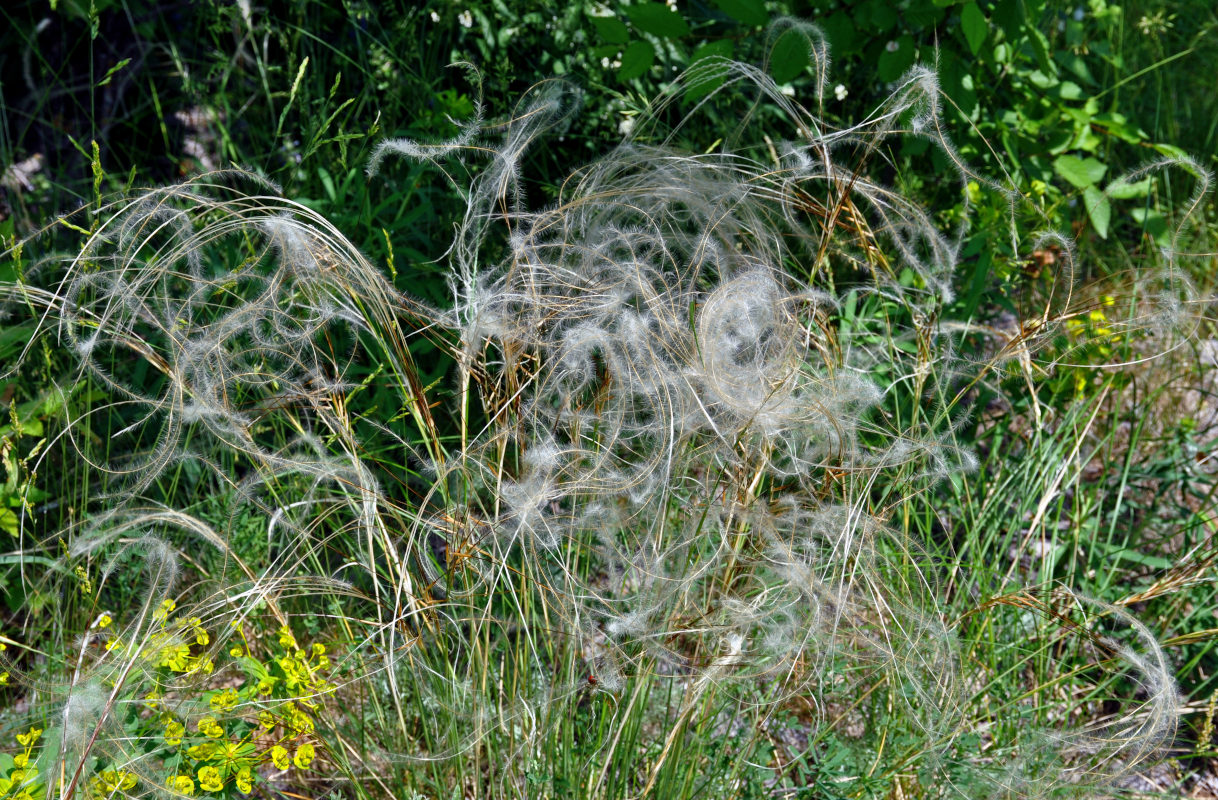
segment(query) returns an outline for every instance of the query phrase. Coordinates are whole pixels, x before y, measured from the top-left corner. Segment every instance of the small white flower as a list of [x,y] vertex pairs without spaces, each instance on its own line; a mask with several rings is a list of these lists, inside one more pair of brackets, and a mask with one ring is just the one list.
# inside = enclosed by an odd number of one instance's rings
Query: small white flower
[[793,86],[789,84],[785,84],[778,88],[781,94],[786,97],[795,97],[795,90]]
[[886,51],[891,53],[896,52],[899,48],[898,43],[894,40],[890,40],[885,46]]
[[610,65],[610,61],[608,57],[602,57],[600,60],[601,66],[606,69],[608,69]]
[[1073,20],[1080,22],[1084,19],[1085,15],[1085,11],[1081,6],[1075,8],[1073,12]]
[[839,83],[834,87],[834,95],[838,101],[844,100],[848,95],[848,89],[844,85]]
[[670,9],[675,12],[677,9],[677,0],[665,0],[666,6]]
[[463,10],[458,16],[458,21],[463,27],[470,28],[473,24],[473,20],[471,12],[468,10]]
[[618,124],[618,132],[624,136],[629,136],[635,127],[635,119],[632,117],[626,117]]
[[430,18],[433,22],[438,23],[441,19],[439,14],[434,10],[430,12]]

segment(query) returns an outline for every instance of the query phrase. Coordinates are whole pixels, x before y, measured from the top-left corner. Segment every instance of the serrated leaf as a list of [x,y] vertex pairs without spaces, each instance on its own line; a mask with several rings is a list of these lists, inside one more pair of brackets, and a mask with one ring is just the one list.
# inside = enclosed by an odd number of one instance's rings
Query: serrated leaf
[[655,55],[654,49],[650,42],[643,40],[638,40],[629,44],[623,52],[621,59],[621,66],[618,71],[618,77],[622,80],[631,80],[641,76],[647,72],[654,63]]
[[669,38],[677,38],[689,34],[689,27],[685,20],[675,11],[663,3],[647,2],[639,5],[631,6],[624,9],[632,24],[640,30],[654,35]]
[[1083,159],[1072,155],[1064,155],[1059,157],[1053,162],[1055,173],[1077,188],[1086,188],[1099,182],[1103,177],[1107,169],[1106,165],[1094,158]]
[[803,72],[809,63],[809,44],[805,35],[792,29],[782,34],[775,42],[770,52],[769,71],[776,83],[783,84],[788,83]]
[[745,25],[752,26],[765,26],[769,20],[769,16],[761,0],[714,0],[716,6],[729,16]]
[[590,16],[589,18],[596,30],[597,34],[603,41],[613,44],[623,44],[627,42],[629,37],[628,30],[624,23],[615,17]]
[[987,37],[988,33],[988,23],[984,15],[975,2],[969,2],[962,9],[960,15],[961,28],[971,53],[976,56]]
[[1111,183],[1105,188],[1104,193],[1114,199],[1132,199],[1146,197],[1149,193],[1152,179],[1148,178],[1132,183],[1122,178]]
[[1097,234],[1103,239],[1107,239],[1111,217],[1111,205],[1108,197],[1092,184],[1084,189],[1083,196],[1089,218]]

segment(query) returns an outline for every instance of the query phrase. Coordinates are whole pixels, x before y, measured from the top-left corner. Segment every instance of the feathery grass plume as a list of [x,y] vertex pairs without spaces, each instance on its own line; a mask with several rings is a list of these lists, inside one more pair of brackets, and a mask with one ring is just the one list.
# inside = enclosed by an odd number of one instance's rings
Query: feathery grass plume
[[[921,136],[940,148],[961,182],[985,181],[1015,204],[1019,193],[970,170],[946,135],[935,72],[914,67],[874,114],[841,129],[788,99],[761,69],[716,59],[686,74],[617,148],[573,174],[550,207],[529,211],[520,187],[526,149],[576,111],[578,92],[556,80],[529,90],[506,122],[485,124],[479,109],[455,139],[432,146],[398,139],[378,146],[367,168],[373,176],[392,154],[440,165],[486,160],[463,188],[468,205],[449,253],[452,310],[431,309],[402,295],[327,221],[246,172],[218,172],[111,206],[53,291],[9,293],[41,306],[107,400],[70,421],[65,441],[90,467],[112,510],[75,530],[69,558],[108,557],[107,582],[141,548],[170,565],[172,551],[199,537],[229,554],[222,531],[160,501],[157,483],[187,463],[264,521],[270,562],[261,573],[242,562],[211,577],[210,618],[242,620],[262,603],[277,617],[293,593],[311,593],[355,645],[346,689],[371,694],[380,730],[369,733],[365,762],[475,763],[475,779],[517,790],[518,763],[481,764],[483,744],[506,739],[523,764],[589,695],[637,714],[661,745],[625,782],[644,792],[657,784],[687,731],[735,709],[754,741],[777,709],[803,701],[815,709],[814,741],[836,734],[837,721],[862,707],[883,730],[870,769],[891,781],[922,766],[928,792],[967,772],[997,793],[1044,794],[1130,768],[1172,733],[1175,716],[1170,670],[1148,630],[1121,609],[1097,606],[1132,631],[1140,646],[1112,645],[1096,671],[1132,676],[1150,700],[1095,733],[1076,733],[1068,713],[1041,734],[990,734],[985,687],[946,612],[936,563],[889,515],[901,495],[972,467],[971,455],[955,444],[963,391],[991,365],[969,363],[944,325],[966,223],[945,233],[926,209],[869,176],[870,163],[894,137]],[[707,88],[700,105],[746,95],[783,113],[789,140],[772,149],[750,112],[719,150],[690,153],[658,121],[686,87]],[[403,321],[431,327],[455,356],[457,406],[449,425],[437,425],[410,358]],[[369,358],[382,361],[413,432],[386,418],[363,423],[347,407],[360,389],[349,368]],[[786,19],[771,33],[801,32],[816,75],[810,106],[821,108],[830,56],[822,33]],[[1073,257],[1033,328],[1039,337],[1075,313]],[[112,701],[89,688],[64,708],[75,729],[103,732]],[[127,641],[147,641],[172,573],[157,567]],[[403,461],[424,465],[428,485],[407,503],[390,494]],[[1007,771],[968,750],[979,727],[996,752],[1020,753],[1023,766]],[[403,454],[393,470],[367,453],[366,430]],[[1017,604],[992,601],[996,632],[1018,631],[1003,615]],[[136,646],[106,662],[136,678]],[[61,758],[82,763],[88,748],[65,736]],[[613,771],[618,732],[598,767],[603,777]],[[1061,633],[1096,643],[1084,625],[1061,625]]]
[[[525,212],[511,172],[496,167],[472,183],[459,245],[452,251],[454,309],[448,320],[459,340],[462,431],[481,425],[437,470],[437,482],[464,489],[460,515],[472,519],[486,560],[476,579],[488,598],[521,580],[536,588],[604,686],[621,687],[647,673],[687,686],[674,734],[713,685],[718,693],[741,681],[767,681],[773,704],[791,695],[829,696],[843,675],[856,676],[856,689],[886,684],[923,740],[923,752],[948,752],[970,727],[960,657],[921,547],[888,529],[869,509],[869,497],[974,468],[975,459],[954,444],[959,389],[987,369],[970,367],[937,322],[950,299],[964,226],[945,234],[917,204],[859,171],[858,162],[894,136],[923,136],[941,149],[962,183],[982,181],[1016,204],[1017,191],[973,173],[946,136],[935,73],[913,68],[876,113],[842,130],[793,105],[761,70],[716,59],[686,75],[656,108],[675,102],[686,84],[698,88],[723,80],[710,96],[747,87],[790,115],[792,138],[775,164],[742,124],[723,149],[699,155],[681,151],[644,119],[617,149],[571,176],[552,208]],[[548,85],[527,96],[498,148],[482,144],[512,164],[563,108]],[[1112,740],[1144,755],[1171,729],[1169,705],[1153,703],[1154,723],[1118,726]],[[846,329],[832,274],[848,275],[851,294],[900,310]],[[871,410],[897,395],[925,408],[898,429]],[[1128,654],[1133,668],[1160,697],[1170,683],[1159,660]],[[828,56],[819,32],[808,33],[819,104]],[[1070,313],[1074,274],[1065,274],[1059,311],[1047,310],[1041,323],[1059,323]],[[508,255],[489,264],[491,218],[499,216]],[[1066,747],[1055,747],[1053,781],[1074,782]],[[482,416],[465,409],[470,386],[481,389]],[[418,146],[392,146],[397,153],[418,158]],[[457,158],[472,138],[445,147]]]

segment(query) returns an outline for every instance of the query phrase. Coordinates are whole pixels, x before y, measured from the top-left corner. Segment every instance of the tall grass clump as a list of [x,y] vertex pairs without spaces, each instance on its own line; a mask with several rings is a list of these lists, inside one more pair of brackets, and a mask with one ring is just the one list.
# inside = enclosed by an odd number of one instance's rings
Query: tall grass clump
[[[25,577],[76,592],[62,610],[75,669],[52,678],[28,658],[11,660],[12,677],[38,689],[30,714],[55,731],[38,786],[49,796],[71,795],[90,778],[113,795],[247,791],[252,782],[317,781],[309,790],[372,796],[454,792],[470,796],[761,796],[813,787],[818,796],[1058,797],[1121,781],[1172,739],[1178,720],[1174,672],[1150,627],[1128,610],[1060,586],[1048,594],[961,569],[901,521],[902,503],[947,481],[968,482],[977,460],[960,439],[976,389],[1007,370],[1032,377],[1031,354],[1086,309],[1067,239],[1014,228],[1000,232],[1018,254],[1053,242],[1063,255],[1040,304],[983,359],[969,342],[996,329],[971,321],[947,323],[969,210],[949,223],[875,177],[891,140],[919,136],[941,151],[961,189],[978,182],[1019,207],[1019,193],[973,172],[949,142],[935,72],[915,67],[867,119],[838,128],[820,114],[830,64],[818,30],[787,21],[804,39],[815,76],[809,111],[749,64],[710,58],[682,77],[618,147],[569,176],[552,205],[532,210],[521,173],[524,152],[578,113],[579,92],[559,80],[534,86],[502,122],[474,115],[449,142],[384,141],[368,173],[393,171],[396,157],[430,162],[449,176],[467,205],[447,254],[452,304],[434,308],[404,295],[328,221],[248,172],[220,171],[103,206],[75,257],[33,261],[6,291],[9,313],[36,315],[44,340],[71,349],[76,366],[62,388],[90,387],[38,464],[83,462],[89,482],[79,520],[64,530],[23,532],[23,547],[52,555]],[[1128,339],[1157,326],[1159,348],[1187,329],[1190,286],[1171,246],[1123,286]],[[741,109],[740,124],[702,153],[683,146],[684,127],[660,124],[686,98]],[[447,385],[424,387],[410,350],[425,335],[452,361]],[[236,519],[261,518],[268,558],[256,568],[230,545]],[[169,722],[206,739],[221,729],[238,750],[174,750]],[[1055,659],[1073,668],[1012,693],[1008,679]],[[94,626],[102,597],[125,597],[120,636]],[[287,748],[319,758],[314,777],[283,778]],[[326,679],[297,642],[304,630],[336,663]],[[266,669],[274,646],[244,632],[274,626],[288,666]],[[206,520],[192,511],[200,492],[219,493],[228,512]],[[1148,165],[1191,173],[1202,199],[1209,176],[1192,161]],[[150,696],[164,724],[151,734],[135,709]],[[397,407],[366,404],[372,386],[391,386]]]

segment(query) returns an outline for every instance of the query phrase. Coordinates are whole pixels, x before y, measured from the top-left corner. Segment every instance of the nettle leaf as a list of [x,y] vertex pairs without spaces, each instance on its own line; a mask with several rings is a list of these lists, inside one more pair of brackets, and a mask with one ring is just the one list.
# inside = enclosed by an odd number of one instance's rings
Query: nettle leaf
[[647,72],[653,64],[655,59],[655,51],[651,43],[645,40],[631,42],[622,53],[621,66],[618,71],[618,77],[622,80],[631,80],[641,76]]
[[988,34],[988,23],[984,15],[975,2],[969,2],[962,9],[960,15],[961,28],[969,48],[974,56],[978,53]]
[[1084,188],[1092,186],[1100,181],[1106,172],[1107,166],[1093,157],[1084,159],[1071,155],[1064,155],[1059,157],[1053,162],[1055,173],[1077,188]]
[[1107,238],[1111,217],[1111,203],[1106,195],[1091,184],[1084,189],[1083,196],[1089,218],[1098,235],[1103,239]]
[[715,5],[729,16],[745,25],[752,26],[765,26],[769,20],[769,15],[764,6],[763,0],[714,0]]
[[648,2],[639,5],[631,6],[624,9],[631,22],[641,31],[666,38],[677,38],[687,35],[690,31],[687,23],[678,13],[662,3]]
[[606,42],[614,44],[625,44],[628,40],[628,30],[624,23],[615,17],[591,16],[589,18],[596,30],[599,37]]
[[805,34],[792,29],[779,36],[770,53],[769,72],[778,84],[788,83],[802,73],[809,63],[809,44]]
[[706,61],[714,57],[731,58],[735,47],[731,39],[725,39],[706,43],[695,49],[690,59],[691,68],[690,75],[690,82],[685,91],[686,99],[695,100],[700,99],[723,84],[728,71],[727,65],[716,66],[713,62]]

